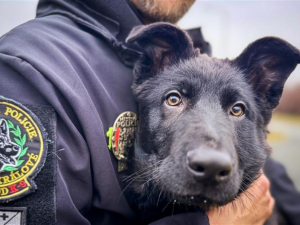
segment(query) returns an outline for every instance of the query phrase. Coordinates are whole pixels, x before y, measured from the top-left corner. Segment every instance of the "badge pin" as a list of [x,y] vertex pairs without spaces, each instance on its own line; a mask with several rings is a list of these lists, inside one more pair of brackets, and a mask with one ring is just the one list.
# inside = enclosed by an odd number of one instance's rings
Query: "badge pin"
[[118,172],[121,172],[127,169],[127,164],[129,153],[132,149],[133,147],[135,134],[135,130],[137,126],[137,117],[135,113],[127,111],[128,112],[124,112],[118,116],[113,125],[113,127],[110,127],[107,133],[106,134],[109,140],[108,147],[113,153],[117,159],[118,161]]

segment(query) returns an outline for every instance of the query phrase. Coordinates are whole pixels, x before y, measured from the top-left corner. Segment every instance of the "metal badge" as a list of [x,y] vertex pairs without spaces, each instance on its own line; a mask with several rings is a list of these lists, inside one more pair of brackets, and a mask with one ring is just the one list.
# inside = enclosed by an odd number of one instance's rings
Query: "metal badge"
[[127,164],[129,152],[133,149],[134,140],[135,134],[135,130],[137,126],[137,117],[135,113],[127,111],[122,113],[118,117],[115,121],[113,127],[110,127],[107,133],[107,134],[109,141],[109,146],[108,144],[109,149],[111,149],[113,153],[118,160],[118,172],[121,172],[127,169]]

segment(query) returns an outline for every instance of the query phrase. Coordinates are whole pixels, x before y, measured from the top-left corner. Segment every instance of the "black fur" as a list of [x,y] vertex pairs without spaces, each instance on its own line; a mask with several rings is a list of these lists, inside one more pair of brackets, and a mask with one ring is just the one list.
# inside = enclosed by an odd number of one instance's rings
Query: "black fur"
[[[270,148],[266,142],[266,130],[273,110],[278,104],[285,81],[300,61],[300,54],[297,49],[281,39],[270,37],[261,39],[249,45],[241,55],[234,60],[210,58],[206,55],[200,55],[199,50],[194,48],[191,40],[185,32],[170,24],[164,23],[157,23],[152,25],[136,27],[126,41],[137,43],[145,52],[135,66],[133,90],[138,106],[139,124],[136,136],[135,153],[135,160],[131,166],[133,174],[126,179],[133,191],[135,200],[141,208],[151,209],[160,207],[164,209],[176,202],[176,208],[192,205],[203,210],[207,210],[211,207],[224,205],[236,198],[259,176],[259,172],[270,152]],[[197,181],[187,169],[186,160],[188,151],[195,150],[204,151],[212,151],[225,152],[231,156],[233,169],[230,179],[224,183],[202,183]],[[166,104],[166,98],[169,92],[174,90],[182,96],[182,103],[174,107]],[[245,115],[241,117],[234,117],[229,113],[232,106],[238,101],[242,101],[245,105]]]

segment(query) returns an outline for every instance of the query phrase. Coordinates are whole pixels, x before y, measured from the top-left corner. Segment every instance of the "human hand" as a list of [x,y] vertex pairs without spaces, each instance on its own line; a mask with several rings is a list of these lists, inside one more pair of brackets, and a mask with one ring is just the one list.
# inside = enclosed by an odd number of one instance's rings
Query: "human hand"
[[275,202],[269,191],[270,183],[266,176],[263,173],[249,188],[246,192],[240,195],[240,200],[235,200],[233,203],[235,204],[230,203],[222,207],[208,211],[207,214],[209,218],[210,225],[263,225],[267,218],[271,215]]

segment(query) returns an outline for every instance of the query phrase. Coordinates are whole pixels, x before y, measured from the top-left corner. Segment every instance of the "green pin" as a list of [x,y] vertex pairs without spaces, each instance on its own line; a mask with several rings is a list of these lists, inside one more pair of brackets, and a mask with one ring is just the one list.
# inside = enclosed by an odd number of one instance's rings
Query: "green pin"
[[113,131],[113,127],[109,127],[108,131],[106,133],[106,137],[107,135],[109,142],[108,147],[111,151],[112,145],[112,139]]

